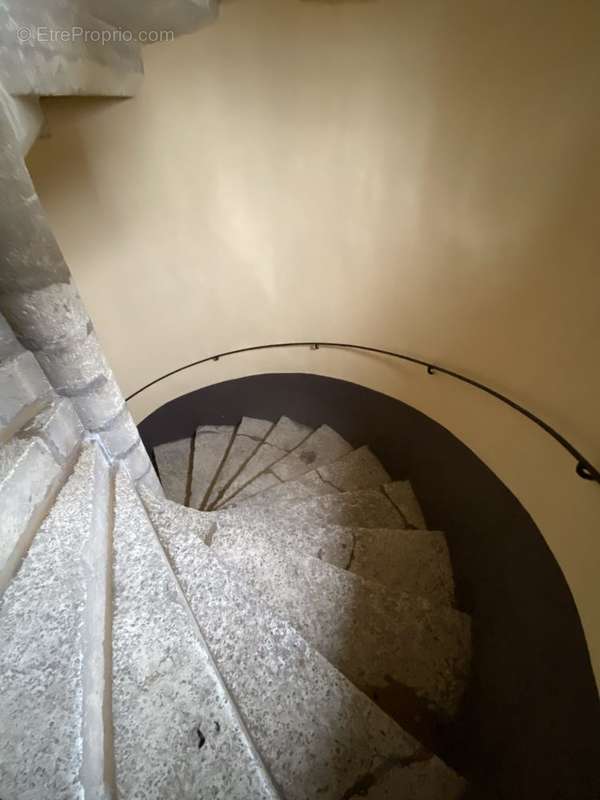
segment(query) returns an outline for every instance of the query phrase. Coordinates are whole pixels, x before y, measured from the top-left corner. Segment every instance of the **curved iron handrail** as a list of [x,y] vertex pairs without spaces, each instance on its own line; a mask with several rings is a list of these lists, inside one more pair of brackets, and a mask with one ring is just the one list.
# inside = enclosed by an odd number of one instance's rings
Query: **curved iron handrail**
[[228,351],[203,358],[173,370],[151,381],[127,397],[127,402],[142,392],[161,381],[187,369],[212,361],[218,361],[222,358],[246,352],[296,347],[308,347],[314,351],[322,347],[347,349],[379,354],[405,361],[425,367],[429,376],[438,373],[447,375],[482,391],[510,407],[531,421],[543,430],[565,449],[576,461],[576,474],[583,479],[600,483],[600,472],[564,437],[549,425],[527,409],[502,394],[475,380],[430,362],[410,356],[379,348],[356,344],[333,342],[311,342],[285,342],[251,346]]

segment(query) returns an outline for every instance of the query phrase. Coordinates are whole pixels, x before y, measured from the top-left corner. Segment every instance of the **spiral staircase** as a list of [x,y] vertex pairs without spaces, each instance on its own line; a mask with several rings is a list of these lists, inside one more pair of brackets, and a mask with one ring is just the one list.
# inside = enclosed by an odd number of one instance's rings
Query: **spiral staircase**
[[467,678],[470,652],[470,619],[455,607],[451,568],[444,533],[429,531],[409,483],[394,482],[367,445],[355,449],[328,426],[312,430],[283,416],[277,423],[244,417],[237,426],[201,426],[192,438],[159,445],[154,452],[166,496],[132,480],[126,465],[110,465],[100,440],[68,425],[68,402],[48,392],[16,415],[0,452],[6,587],[0,604],[0,796],[4,800],[51,798],[207,798],[240,799],[459,798],[467,783],[434,752],[439,735],[457,711]]

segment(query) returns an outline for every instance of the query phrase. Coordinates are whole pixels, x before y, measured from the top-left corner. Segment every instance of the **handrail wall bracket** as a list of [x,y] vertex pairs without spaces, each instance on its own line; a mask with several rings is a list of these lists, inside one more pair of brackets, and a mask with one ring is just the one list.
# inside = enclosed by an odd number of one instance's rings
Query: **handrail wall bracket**
[[250,346],[212,355],[175,369],[151,381],[127,397],[128,402],[150,387],[180,372],[211,361],[217,362],[226,357],[254,351],[300,347],[316,351],[322,348],[339,348],[383,355],[425,367],[429,375],[440,373],[472,386],[502,402],[528,419],[543,430],[569,453],[576,461],[576,474],[582,479],[600,484],[600,472],[562,435],[532,412],[488,386],[461,374],[445,368],[405,354],[369,346],[334,342],[316,342],[287,342]]

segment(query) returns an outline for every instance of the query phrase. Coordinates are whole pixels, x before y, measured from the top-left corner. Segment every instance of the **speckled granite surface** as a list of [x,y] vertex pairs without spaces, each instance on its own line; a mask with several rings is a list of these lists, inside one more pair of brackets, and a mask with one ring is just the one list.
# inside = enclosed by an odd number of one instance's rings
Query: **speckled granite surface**
[[194,442],[190,497],[189,504],[192,508],[198,509],[203,508],[205,500],[214,478],[224,458],[233,436],[235,430],[234,426],[200,426],[196,431]]
[[443,533],[434,531],[350,528],[355,541],[348,570],[366,579],[378,582],[392,592],[406,592],[424,597],[436,604],[449,605],[454,604],[454,579],[446,539]]
[[216,511],[215,515],[219,521],[234,521],[241,524],[263,521],[277,521],[285,518],[296,525],[299,532],[314,525],[340,525],[352,527],[388,528],[406,528],[405,518],[383,492],[378,489],[367,489],[350,492],[325,494],[302,499],[299,503],[297,498],[289,502],[280,500],[277,504],[239,506]]
[[426,529],[427,527],[425,519],[418,500],[409,481],[394,481],[383,485],[382,489],[386,495],[401,513],[405,520],[407,527],[412,527],[416,529]]
[[318,428],[285,458],[273,465],[272,471],[280,480],[285,481],[291,480],[322,465],[331,463],[352,450],[352,446],[347,442],[336,432],[326,425],[322,425]]
[[39,530],[19,571],[3,595],[0,612],[0,798],[63,798],[67,800],[80,800],[83,789],[79,775],[82,764],[83,616],[86,599],[86,579],[81,560],[90,533],[93,510],[95,453],[92,447],[87,447],[45,521]]
[[364,446],[348,453],[335,461],[306,473],[297,479],[281,482],[270,470],[260,475],[256,479],[245,486],[243,490],[218,507],[236,507],[243,504],[247,506],[270,505],[281,502],[288,502],[325,494],[334,494],[338,492],[378,487],[390,481],[390,476],[368,447]]
[[153,449],[159,475],[166,497],[175,502],[183,504],[186,502],[189,475],[192,443],[191,439],[187,438],[159,445]]
[[303,529],[301,536],[292,522],[281,519],[275,524],[256,522],[251,524],[231,522],[217,525],[212,538],[212,543],[230,547],[235,547],[242,551],[250,551],[256,543],[281,549],[289,549],[315,557],[344,569],[348,567],[352,557],[354,541],[353,529],[340,526],[316,526]]
[[282,617],[290,622],[309,643],[359,687],[371,694],[391,684],[399,684],[410,689],[429,705],[448,715],[455,714],[463,692],[469,663],[470,645],[470,622],[467,616],[449,607],[434,606],[426,599],[399,592],[391,593],[384,587],[320,560],[257,538],[245,547],[216,537],[212,544],[220,559],[237,574]]
[[284,416],[276,424],[271,430],[265,440],[232,481],[223,496],[219,504],[224,504],[251,481],[270,467],[283,458],[291,451],[302,443],[312,432],[311,428],[300,424]]
[[465,783],[436,757],[427,752],[305,642],[290,624],[273,613],[235,572],[227,568],[196,534],[173,521],[166,525],[164,508],[162,518],[151,512],[163,544],[225,680],[231,690],[272,773],[287,800],[338,800],[343,797],[402,798],[436,800],[460,798]]
[[[278,797],[215,667],[202,639],[140,499],[125,471],[120,470],[116,483],[113,578],[112,663],[113,678],[112,703],[116,783],[120,797],[150,800],[180,800],[202,798],[220,798],[224,800],[273,799]],[[201,541],[195,530],[191,535],[200,545]]]
[[205,503],[205,508],[210,508],[221,500],[222,495],[240,470],[258,449],[273,426],[273,422],[247,417],[243,417],[235,433],[232,443],[216,476]]

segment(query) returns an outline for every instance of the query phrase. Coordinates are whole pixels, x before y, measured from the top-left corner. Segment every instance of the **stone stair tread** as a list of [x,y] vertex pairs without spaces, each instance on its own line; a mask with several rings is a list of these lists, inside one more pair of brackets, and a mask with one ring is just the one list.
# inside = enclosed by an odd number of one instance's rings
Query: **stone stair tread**
[[288,622],[273,613],[266,604],[193,533],[171,517],[172,508],[145,492],[144,498],[156,528],[227,685],[233,693],[274,778],[287,800],[336,800],[363,795],[365,778],[373,781],[368,796],[417,800],[457,800],[464,792],[465,782],[436,757],[429,754],[309,645]]
[[463,692],[469,653],[470,622],[467,616],[449,607],[435,606],[422,598],[405,594],[392,594],[384,587],[310,556],[255,541],[251,550],[239,548],[216,537],[211,548],[238,574],[281,616],[290,622],[306,640],[357,686],[371,696],[391,683],[405,687],[419,696],[426,706],[431,706],[449,717],[456,712]]
[[286,416],[282,416],[269,433],[264,441],[240,471],[224,493],[219,505],[225,503],[240,491],[243,487],[296,448],[313,433],[313,429],[292,420]]
[[80,773],[82,765],[81,696],[83,692],[83,632],[82,615],[86,600],[86,580],[81,556],[91,534],[94,499],[94,463],[97,456],[92,447],[83,450],[72,474],[59,494],[53,507],[39,529],[23,563],[3,595],[0,607],[0,731],[0,795],[4,798],[61,798],[77,800],[83,795]]
[[311,496],[300,501],[280,502],[275,505],[261,506],[250,506],[242,505],[215,511],[216,520],[220,523],[227,522],[250,523],[263,521],[287,519],[295,525],[299,535],[304,535],[305,530],[315,525],[340,525],[350,527],[383,528],[406,528],[406,522],[402,514],[385,494],[377,489],[367,489],[348,492]]
[[0,538],[0,588],[6,585],[27,547],[36,528],[48,508],[79,445],[82,433],[82,427],[68,399],[57,398],[44,407],[17,433],[0,447],[0,507],[2,511],[2,534]]
[[454,602],[454,582],[447,542],[444,533],[439,531],[353,528],[354,542],[351,560],[347,568],[351,572],[367,580],[377,582],[393,592],[405,592],[423,597],[435,604],[453,606]]
[[159,475],[165,495],[168,499],[181,504],[186,505],[189,477],[191,464],[192,438],[183,438],[178,440],[161,444],[154,447],[154,454]]
[[336,489],[322,479],[315,469],[298,478],[290,481],[282,481],[274,475],[272,471],[268,470],[257,477],[230,499],[216,507],[215,510],[228,509],[241,506],[248,507],[266,505],[271,505],[277,503],[289,503],[324,494],[336,493]]
[[[227,503],[219,506],[217,510],[242,506],[246,508],[282,504],[290,505],[302,500],[327,494],[334,494],[338,492],[336,488],[322,479],[316,469],[294,480],[283,482],[268,472],[260,476]],[[275,479],[258,484],[259,480],[267,476]]]
[[383,484],[382,489],[386,495],[398,509],[404,517],[406,523],[406,527],[412,527],[416,529],[427,529],[427,525],[420,505],[410,482],[408,481],[395,481]]
[[[113,618],[112,623],[112,703],[115,770],[118,795],[125,798],[142,797],[148,800],[214,798],[245,800],[251,798],[275,800],[278,796],[212,660],[140,499],[122,467],[117,476],[115,497]],[[196,533],[191,533],[195,541],[203,545]]]
[[261,521],[250,523],[230,521],[217,523],[212,534],[212,542],[243,549],[252,547],[255,541],[278,548],[295,550],[301,553],[315,557],[346,570],[352,557],[354,540],[352,528],[341,526],[310,526],[300,532],[293,523],[283,518],[275,522]]
[[282,519],[270,524],[265,522],[250,524],[220,523],[212,534],[212,542],[217,546],[236,547],[241,550],[251,550],[256,540],[262,546],[295,551],[316,558],[386,587],[391,592],[419,596],[437,605],[454,605],[454,580],[445,535],[441,532],[382,528],[378,529],[356,528],[333,525],[306,527],[300,535],[292,522]]
[[193,508],[202,509],[212,483],[215,478],[234,435],[235,427],[222,425],[204,425],[198,427],[195,432],[190,498],[189,505]]
[[271,421],[247,417],[243,417],[237,428],[230,447],[222,463],[205,503],[205,508],[210,508],[220,500],[222,494],[262,443],[274,425]]
[[[184,527],[195,534],[201,541],[209,543],[211,540],[217,527],[214,515],[210,512],[199,510],[179,504],[166,498],[160,498],[160,501],[168,512],[167,518],[171,524],[177,527]],[[144,497],[146,496],[144,489]]]
[[357,793],[350,796],[354,798],[365,797],[369,800],[415,800],[422,797],[432,800],[436,798],[447,800],[457,800],[465,795],[465,784],[458,785],[455,774],[449,774],[446,766],[439,758],[433,762],[425,758],[422,762],[417,761],[403,771],[401,784],[397,783],[394,771],[385,772],[374,786],[366,790],[359,786]]
[[318,467],[336,461],[354,448],[335,431],[326,425],[321,425],[293,451],[280,461],[273,465],[272,472],[282,481],[292,480]]
[[33,354],[23,349],[13,337],[11,341],[6,336],[4,347],[14,347],[15,352],[8,357],[0,355],[0,386],[2,386],[2,402],[0,410],[0,434],[4,439],[20,426],[21,421],[25,421],[31,414],[31,408],[34,414],[39,408],[40,398],[51,395],[51,387]]
[[297,479],[276,484],[267,484],[265,489],[252,491],[253,483],[249,484],[245,495],[239,494],[233,498],[231,503],[219,507],[230,507],[234,504],[239,505],[241,500],[245,506],[277,503],[303,499],[307,497],[366,488],[375,488],[391,481],[390,476],[367,445],[347,453],[336,461],[309,472]]
[[316,470],[322,479],[340,491],[350,491],[360,489],[375,488],[385,483],[390,482],[391,478],[379,460],[372,452],[369,447],[365,445],[349,453],[342,458],[330,464],[320,467]]
[[247,499],[253,498],[272,488],[276,488],[284,485],[272,472],[266,471],[255,478],[230,499],[216,505],[214,510],[218,510],[222,508],[231,508],[245,503]]

